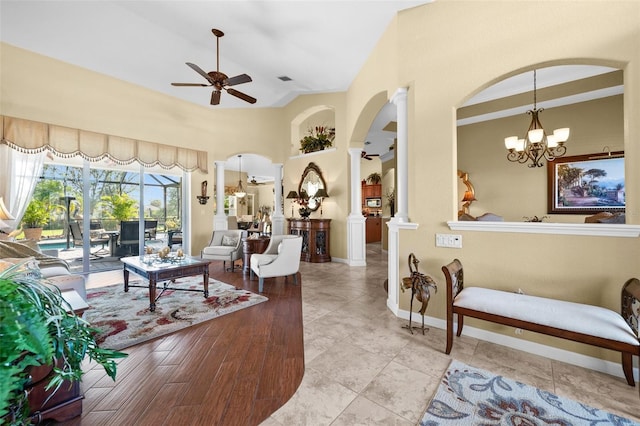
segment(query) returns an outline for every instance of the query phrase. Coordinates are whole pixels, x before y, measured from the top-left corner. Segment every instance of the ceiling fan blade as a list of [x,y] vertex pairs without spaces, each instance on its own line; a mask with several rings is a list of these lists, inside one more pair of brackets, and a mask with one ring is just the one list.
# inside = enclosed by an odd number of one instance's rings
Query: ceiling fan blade
[[222,84],[225,86],[230,86],[251,82],[252,80],[250,76],[246,74],[242,74],[237,76],[228,78],[224,80]]
[[218,105],[220,102],[221,92],[218,90],[216,90],[212,92],[211,101],[211,105]]
[[215,82],[206,72],[196,65],[192,63],[187,62],[186,65],[187,65],[195,71],[202,76],[213,85]]
[[254,104],[257,100],[254,98],[248,95],[231,88],[226,90],[228,91],[227,92],[232,95],[241,99],[249,103]]
[[193,86],[202,87],[206,87],[211,86],[207,84],[195,83],[171,83],[172,86]]

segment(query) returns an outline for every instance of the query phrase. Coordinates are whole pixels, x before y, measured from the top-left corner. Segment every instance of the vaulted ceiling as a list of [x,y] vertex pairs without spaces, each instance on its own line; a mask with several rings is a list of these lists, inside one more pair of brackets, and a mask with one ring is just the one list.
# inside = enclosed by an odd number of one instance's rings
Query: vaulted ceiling
[[[398,11],[431,2],[427,0],[281,1],[156,1],[136,0],[122,1],[0,0],[0,41],[110,76],[208,108],[258,108],[283,106],[300,94],[345,91]],[[226,33],[219,41],[219,69],[230,77],[246,73],[253,81],[232,87],[257,99],[254,105],[223,91],[219,106],[209,106],[212,87],[174,87],[170,82],[209,83],[186,63],[191,62],[207,72],[216,70],[216,38],[212,33],[213,27]],[[477,112],[497,98],[531,92],[531,73],[525,73],[502,82],[479,93],[467,102],[468,108],[459,124],[493,117]],[[542,70],[538,74],[538,87],[561,84],[571,80],[587,78],[612,71],[604,67],[573,66]],[[396,134],[382,129],[395,119],[395,107],[390,105],[382,110],[372,126],[364,149],[369,153],[384,155]],[[526,105],[502,113],[520,114],[531,105],[527,94]],[[576,97],[564,96],[564,102],[576,102]],[[247,156],[245,166],[249,169],[251,158]],[[229,169],[236,167],[230,161]]]

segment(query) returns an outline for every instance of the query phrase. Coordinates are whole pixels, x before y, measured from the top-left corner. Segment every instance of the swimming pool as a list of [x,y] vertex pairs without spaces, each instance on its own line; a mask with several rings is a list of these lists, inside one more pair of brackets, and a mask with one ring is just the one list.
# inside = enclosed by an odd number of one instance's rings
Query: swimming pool
[[[38,242],[38,246],[39,246],[41,250],[65,249],[67,248],[66,241],[62,241],[56,240],[58,241],[44,242]],[[73,243],[70,243],[70,247],[73,247]]]

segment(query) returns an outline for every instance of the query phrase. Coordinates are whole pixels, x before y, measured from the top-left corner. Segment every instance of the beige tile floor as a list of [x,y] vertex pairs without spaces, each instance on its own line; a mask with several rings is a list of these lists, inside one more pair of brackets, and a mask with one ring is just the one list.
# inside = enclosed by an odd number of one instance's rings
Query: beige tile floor
[[432,327],[426,335],[419,333],[412,335],[401,327],[408,322],[397,318],[386,308],[386,293],[382,285],[386,275],[386,253],[381,252],[379,245],[368,245],[367,268],[351,268],[342,263],[301,264],[302,281],[305,358],[305,375],[297,392],[285,405],[264,422],[264,426],[299,425],[413,425],[418,423],[446,368],[453,358],[466,363],[635,420],[640,422],[640,401],[638,389],[629,387],[623,379],[468,337],[457,338],[450,356],[444,354],[445,331]]

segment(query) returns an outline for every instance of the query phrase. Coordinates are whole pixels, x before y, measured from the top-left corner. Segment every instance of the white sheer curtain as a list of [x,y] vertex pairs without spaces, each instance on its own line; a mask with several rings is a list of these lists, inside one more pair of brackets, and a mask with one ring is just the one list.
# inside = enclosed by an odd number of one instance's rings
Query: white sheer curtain
[[22,217],[29,203],[34,191],[35,187],[42,172],[46,152],[30,154],[20,152],[15,150],[4,144],[0,144],[0,195],[3,199],[7,208],[15,220],[5,220],[12,230],[18,228]]

